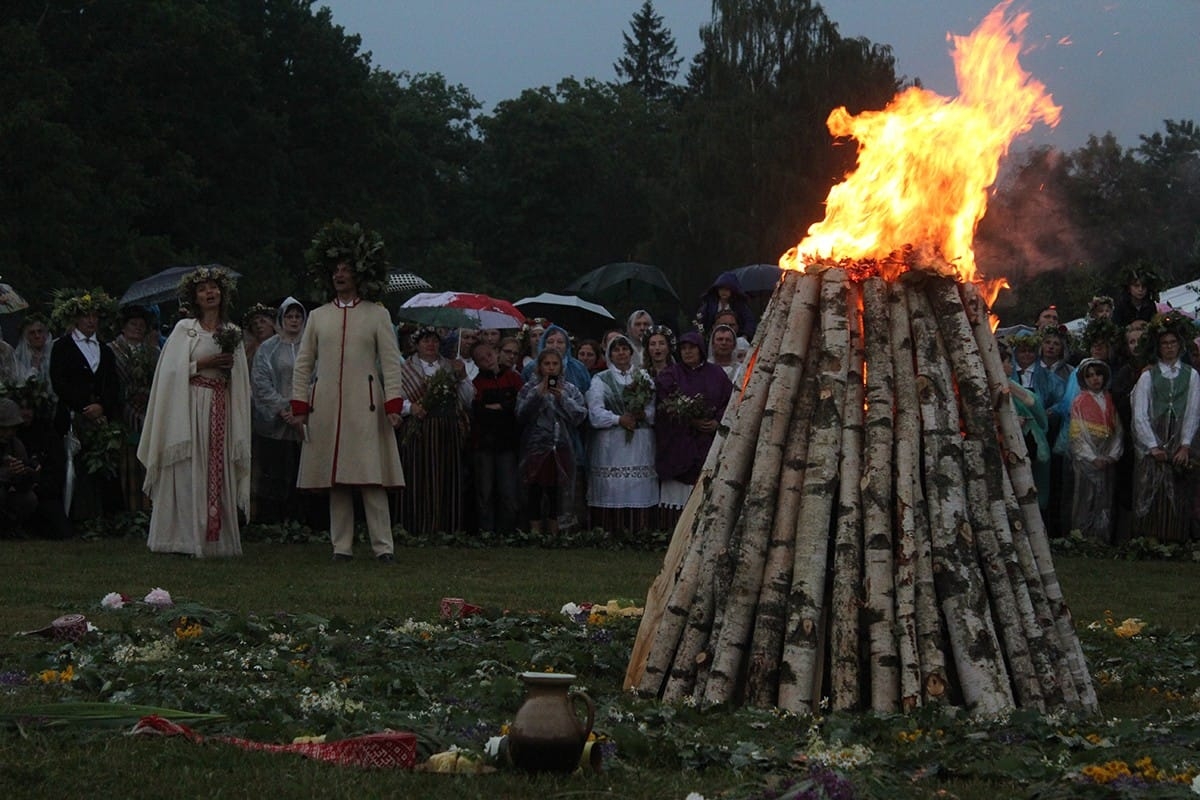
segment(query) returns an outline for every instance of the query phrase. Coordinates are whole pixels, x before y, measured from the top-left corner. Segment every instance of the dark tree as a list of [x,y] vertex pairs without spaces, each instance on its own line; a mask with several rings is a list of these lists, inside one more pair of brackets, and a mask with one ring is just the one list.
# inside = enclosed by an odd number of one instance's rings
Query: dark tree
[[663,26],[663,17],[655,13],[651,0],[645,0],[641,8],[634,16],[630,25],[631,33],[623,33],[624,55],[613,65],[618,77],[625,85],[635,89],[649,100],[661,100],[668,96],[683,59],[677,57],[677,50],[674,38],[669,30]]

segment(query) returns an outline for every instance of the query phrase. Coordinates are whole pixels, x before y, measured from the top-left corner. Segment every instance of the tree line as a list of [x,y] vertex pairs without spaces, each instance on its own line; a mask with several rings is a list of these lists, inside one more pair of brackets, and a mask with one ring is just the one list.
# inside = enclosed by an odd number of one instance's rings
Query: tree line
[[[358,36],[341,28],[315,0],[15,0],[0,29],[0,275],[31,300],[44,300],[53,287],[102,285],[114,292],[171,264],[220,262],[243,272],[241,297],[245,302],[305,291],[301,256],[319,225],[338,216],[381,230],[393,265],[416,272],[439,288],[494,292],[510,298],[560,289],[587,270],[612,261],[638,261],[663,267],[688,307],[718,272],[753,263],[774,263],[820,217],[827,190],[854,166],[854,148],[831,140],[824,122],[831,108],[880,109],[904,85],[889,46],[843,36],[819,4],[810,0],[712,0],[712,20],[699,31],[701,50],[684,70],[674,38],[648,0],[632,18],[611,80],[565,78],[555,86],[531,87],[485,114],[470,90],[437,74],[392,73],[373,65]],[[1046,297],[1066,308],[1112,286],[1124,262],[1150,258],[1168,283],[1200,275],[1200,132],[1193,121],[1168,121],[1129,150],[1102,133],[1075,152],[1039,149],[1015,158],[979,230],[978,261],[986,275],[1007,275],[1021,290],[1007,301],[1014,317]]]

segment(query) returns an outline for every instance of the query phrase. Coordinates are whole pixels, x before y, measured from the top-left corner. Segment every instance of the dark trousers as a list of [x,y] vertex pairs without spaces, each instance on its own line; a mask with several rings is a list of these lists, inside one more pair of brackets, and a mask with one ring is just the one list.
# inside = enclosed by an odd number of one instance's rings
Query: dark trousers
[[516,451],[501,451],[477,450],[472,452],[473,478],[479,531],[484,532],[512,533],[515,529],[516,519],[520,504],[518,492],[518,460]]

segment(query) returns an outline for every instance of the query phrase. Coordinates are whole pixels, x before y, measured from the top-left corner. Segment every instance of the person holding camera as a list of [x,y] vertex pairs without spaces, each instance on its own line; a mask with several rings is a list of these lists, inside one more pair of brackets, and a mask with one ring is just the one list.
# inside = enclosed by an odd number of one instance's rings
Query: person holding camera
[[519,471],[528,494],[529,531],[538,535],[544,530],[554,536],[559,532],[559,516],[573,505],[576,464],[574,432],[587,416],[587,406],[583,394],[563,376],[563,355],[554,349],[544,348],[538,355],[534,374],[518,394],[516,412],[522,426]]
[[17,435],[23,420],[19,406],[12,399],[4,398],[0,400],[0,531],[8,533],[31,518],[37,509],[38,501],[35,490],[41,467],[28,457],[23,444]]

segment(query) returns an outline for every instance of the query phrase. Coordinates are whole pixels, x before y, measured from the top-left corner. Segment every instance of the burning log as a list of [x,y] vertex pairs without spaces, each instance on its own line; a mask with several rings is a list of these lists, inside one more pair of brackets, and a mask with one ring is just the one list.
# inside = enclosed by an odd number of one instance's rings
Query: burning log
[[746,389],[728,412],[705,473],[674,534],[672,555],[651,592],[661,612],[647,609],[626,677],[627,685],[671,701],[691,696],[704,705],[747,702],[807,713],[828,697],[836,708],[890,711],[935,702],[961,703],[973,712],[992,713],[1011,708],[1096,707],[1095,695],[1050,558],[1022,437],[1009,404],[990,327],[971,286],[918,272],[890,282],[870,275],[870,263],[853,263],[785,276],[764,319]]

